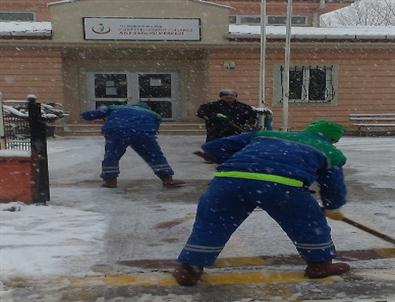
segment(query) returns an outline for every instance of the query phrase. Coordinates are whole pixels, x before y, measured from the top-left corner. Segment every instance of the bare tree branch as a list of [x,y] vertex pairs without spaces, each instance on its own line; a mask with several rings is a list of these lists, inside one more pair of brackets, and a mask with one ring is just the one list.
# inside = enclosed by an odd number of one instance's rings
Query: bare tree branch
[[328,27],[337,26],[386,26],[395,25],[395,0],[358,0],[348,7],[329,14],[326,16],[322,17],[321,24]]

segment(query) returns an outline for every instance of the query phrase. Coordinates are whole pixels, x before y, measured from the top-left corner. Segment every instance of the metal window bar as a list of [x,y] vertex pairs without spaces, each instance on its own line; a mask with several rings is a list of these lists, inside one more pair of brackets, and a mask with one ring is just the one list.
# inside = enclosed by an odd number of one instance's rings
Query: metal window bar
[[[257,15],[233,15],[229,16],[229,24],[244,25],[259,25],[261,21],[261,16]],[[267,24],[270,25],[286,25],[286,18],[288,18],[284,15],[268,15],[267,18]],[[305,16],[292,16],[292,25],[297,25],[302,26],[307,24],[307,17]]]
[[325,98],[321,99],[314,100],[309,97],[307,101],[310,103],[329,103],[333,101],[335,96],[335,91],[333,83],[333,66],[309,66],[309,75],[308,80],[310,86],[310,81],[313,79],[310,77],[311,71],[317,70],[324,71],[325,71],[325,87],[323,93],[324,93],[324,97]]
[[[335,97],[336,93],[333,81],[334,66],[295,66],[290,68],[290,72],[295,71],[293,72],[301,71],[303,74],[303,78],[301,86],[302,94],[300,99],[294,99],[290,98],[288,102],[297,103],[329,103],[333,101]],[[311,70],[326,70],[326,79],[325,92],[325,99],[313,100],[309,98],[309,94],[310,78]],[[284,94],[284,74],[285,70],[284,66],[280,66],[280,74],[281,92],[281,96],[280,103],[282,103]],[[290,95],[293,94],[291,90]]]

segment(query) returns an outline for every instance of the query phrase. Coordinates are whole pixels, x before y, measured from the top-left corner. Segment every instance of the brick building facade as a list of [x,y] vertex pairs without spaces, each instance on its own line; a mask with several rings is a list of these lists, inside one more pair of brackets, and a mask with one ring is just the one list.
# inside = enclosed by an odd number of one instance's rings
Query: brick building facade
[[[252,105],[258,105],[259,67],[259,37],[256,33],[259,20],[260,0],[206,1],[184,0],[140,1],[118,0],[111,1],[97,0],[63,1],[47,4],[52,1],[38,1],[0,0],[0,15],[9,20],[0,20],[0,24],[18,23],[22,26],[36,24],[48,27],[46,31],[39,29],[22,30],[18,29],[0,30],[0,89],[5,99],[20,99],[33,92],[42,100],[51,100],[63,103],[71,114],[67,123],[78,123],[80,112],[108,102],[117,102],[129,99],[142,99],[148,102],[168,120],[179,121],[192,121],[196,119],[194,113],[200,104],[216,97],[220,88],[229,87],[238,90],[240,99]],[[289,109],[289,124],[292,129],[299,129],[315,118],[327,118],[349,125],[348,113],[374,113],[395,112],[395,46],[395,34],[389,30],[353,29],[341,32],[317,28],[320,14],[349,5],[354,1],[343,0],[333,1],[294,0],[295,29],[292,43],[291,68],[291,99]],[[183,18],[180,22],[199,21],[198,39],[186,40],[142,40],[131,38],[106,39],[99,36],[91,39],[87,36],[88,24],[83,22],[85,17],[96,17],[100,25],[97,29],[105,33],[106,22],[124,22],[120,27],[131,26],[128,22],[142,22],[150,19],[158,26]],[[268,0],[268,48],[266,66],[266,101],[275,113],[275,128],[281,127],[281,103],[283,87],[284,42],[283,25],[286,8],[286,1]],[[19,22],[17,12],[29,12],[34,14],[19,16],[26,19],[33,18],[32,22]]]

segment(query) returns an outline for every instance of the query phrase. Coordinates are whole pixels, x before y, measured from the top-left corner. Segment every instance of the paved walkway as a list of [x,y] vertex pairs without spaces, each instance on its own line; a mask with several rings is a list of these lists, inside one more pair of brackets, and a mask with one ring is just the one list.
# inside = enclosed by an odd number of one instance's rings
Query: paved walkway
[[[68,216],[62,222],[65,229],[74,228],[74,232],[65,244],[81,246],[81,255],[70,255],[63,253],[61,248],[48,256],[60,271],[56,274],[18,275],[11,278],[0,278],[0,302],[48,301],[119,302],[123,301],[140,302],[224,302],[294,301],[395,302],[395,249],[394,245],[345,223],[330,221],[334,239],[338,252],[338,259],[351,263],[352,271],[342,276],[316,280],[306,279],[303,274],[304,265],[292,244],[276,223],[263,211],[255,210],[232,237],[214,267],[207,269],[202,281],[194,288],[179,287],[170,274],[175,264],[175,260],[191,230],[198,198],[209,182],[214,167],[203,163],[192,155],[202,141],[199,137],[170,137],[161,137],[162,145],[179,178],[187,180],[188,186],[175,190],[165,190],[145,164],[130,150],[122,160],[119,188],[112,190],[100,188],[98,177],[104,142],[100,138],[55,140],[50,142],[51,206],[56,206],[53,211],[48,211],[46,220],[63,207],[90,214],[91,220],[81,224],[77,217]],[[395,179],[393,172],[389,168],[395,144],[390,138],[346,138],[342,145],[349,160],[346,172],[350,203],[345,209],[346,216],[391,236],[395,233],[393,197],[395,193],[391,179]],[[52,236],[39,239],[43,249],[48,249],[49,242],[62,234],[54,225],[56,217],[52,217],[52,225],[38,216],[36,220],[14,228],[14,233],[38,226]],[[96,231],[94,240],[84,242],[84,236],[73,239],[77,234]],[[34,256],[24,255],[22,261],[37,261]],[[15,251],[22,252],[27,246],[14,245]],[[102,230],[95,229],[95,222],[105,226]],[[13,220],[9,219],[6,226],[12,229]],[[380,159],[387,164],[374,164]]]

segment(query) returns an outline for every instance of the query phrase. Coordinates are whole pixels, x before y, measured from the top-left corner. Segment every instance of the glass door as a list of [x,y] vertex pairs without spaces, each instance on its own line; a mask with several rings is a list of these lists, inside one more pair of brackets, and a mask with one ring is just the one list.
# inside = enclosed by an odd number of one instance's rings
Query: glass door
[[170,120],[175,119],[177,115],[175,112],[177,108],[176,103],[177,99],[176,94],[176,79],[174,73],[138,73],[138,90],[139,94],[138,98],[143,102],[144,102],[154,111],[161,115],[164,120]]
[[173,120],[179,117],[178,94],[178,81],[177,74],[172,72],[160,73],[162,72],[131,72],[125,71],[103,72],[97,71],[88,73],[88,82],[89,110],[96,109],[102,105],[121,104],[127,104],[128,100],[132,103],[138,100],[144,102],[154,111],[161,115],[164,120]]
[[126,104],[130,93],[128,85],[128,74],[125,72],[92,72],[94,73],[89,73],[88,77],[90,83],[89,88],[90,104],[89,109],[96,109],[102,105],[121,104]]

